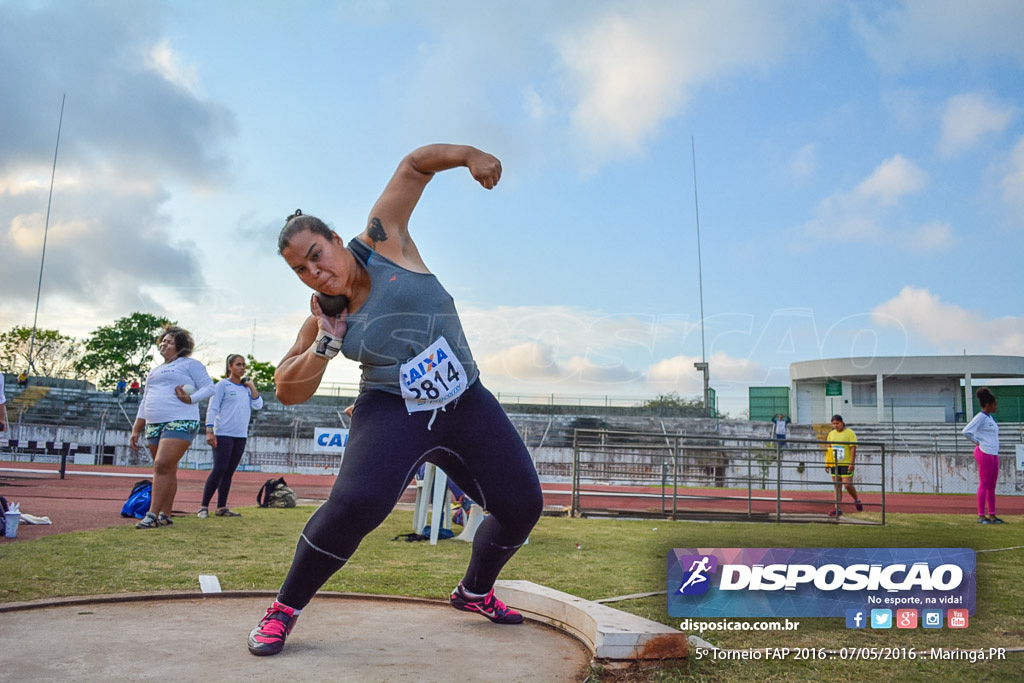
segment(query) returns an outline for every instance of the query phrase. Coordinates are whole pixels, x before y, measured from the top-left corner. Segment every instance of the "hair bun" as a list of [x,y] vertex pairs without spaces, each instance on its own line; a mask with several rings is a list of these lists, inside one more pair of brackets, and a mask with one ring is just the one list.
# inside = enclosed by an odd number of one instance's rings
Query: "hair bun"
[[289,221],[295,218],[303,215],[301,209],[296,209],[294,213],[289,216],[285,221]]

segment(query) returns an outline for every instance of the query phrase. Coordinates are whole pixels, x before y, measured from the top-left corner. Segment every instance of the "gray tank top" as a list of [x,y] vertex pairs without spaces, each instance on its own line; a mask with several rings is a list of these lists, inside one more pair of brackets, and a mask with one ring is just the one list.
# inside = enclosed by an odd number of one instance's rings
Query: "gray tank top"
[[369,273],[371,286],[369,296],[357,312],[348,316],[348,329],[343,341],[342,352],[345,357],[360,363],[361,373],[360,391],[375,389],[401,395],[399,366],[420,353],[441,336],[445,337],[469,376],[467,387],[475,382],[479,375],[452,298],[433,274],[414,273],[394,263],[357,239],[352,239],[347,246]]

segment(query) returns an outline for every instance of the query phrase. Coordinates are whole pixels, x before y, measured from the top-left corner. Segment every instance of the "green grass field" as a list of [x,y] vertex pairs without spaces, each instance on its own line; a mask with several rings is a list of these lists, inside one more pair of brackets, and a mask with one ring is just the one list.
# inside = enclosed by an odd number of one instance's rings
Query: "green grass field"
[[[979,526],[963,515],[887,515],[887,526],[799,525],[542,518],[527,544],[508,565],[501,578],[528,580],[589,599],[595,599],[665,590],[666,555],[673,547],[965,547],[977,550],[1015,549],[978,553],[977,611],[967,630],[898,631],[847,630],[842,619],[801,619],[797,632],[720,632],[697,634],[721,649],[874,647],[971,649],[997,647],[1024,650],[1024,521],[1014,518],[1005,526]],[[172,528],[143,532],[126,525],[101,531],[74,533],[3,545],[0,554],[0,602],[24,601],[63,596],[170,590],[197,590],[199,574],[217,574],[224,590],[276,590],[286,573],[298,534],[313,508],[284,509],[243,508],[243,518],[199,520],[193,517],[178,518]],[[1024,652],[1010,652],[1005,661],[794,661],[717,661],[710,657],[660,671],[623,674],[593,670],[591,680],[616,681],[730,680],[841,681],[889,680],[1024,681]],[[323,590],[444,598],[460,578],[471,550],[468,544],[446,540],[435,546],[392,539],[411,530],[411,512],[397,511],[365,541],[350,563],[327,583]],[[612,603],[614,607],[675,627],[680,620],[667,616],[665,595]],[[252,626],[238,623],[239,639]]]

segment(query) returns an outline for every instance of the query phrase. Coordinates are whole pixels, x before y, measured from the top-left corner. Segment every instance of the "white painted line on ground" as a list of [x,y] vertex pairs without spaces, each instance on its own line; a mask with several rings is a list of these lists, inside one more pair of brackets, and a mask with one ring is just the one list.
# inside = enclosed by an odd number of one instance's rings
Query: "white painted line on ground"
[[[65,475],[82,475],[132,478],[151,478],[153,473],[126,473],[73,470],[69,469],[65,471]],[[54,474],[59,475],[59,470],[26,469],[24,468],[0,468],[0,472],[26,473],[39,474]]]

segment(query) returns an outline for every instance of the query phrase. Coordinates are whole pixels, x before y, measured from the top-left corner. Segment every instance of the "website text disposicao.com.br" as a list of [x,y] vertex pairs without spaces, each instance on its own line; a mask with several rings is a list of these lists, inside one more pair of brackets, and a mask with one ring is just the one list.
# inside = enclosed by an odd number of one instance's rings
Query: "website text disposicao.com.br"
[[782,620],[768,621],[711,620],[686,618],[680,623],[679,628],[685,632],[697,632],[750,631],[766,632],[777,631],[797,631],[800,621],[792,621],[787,618]]

